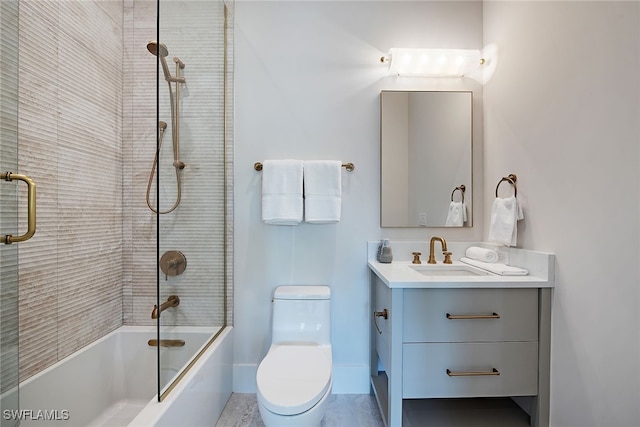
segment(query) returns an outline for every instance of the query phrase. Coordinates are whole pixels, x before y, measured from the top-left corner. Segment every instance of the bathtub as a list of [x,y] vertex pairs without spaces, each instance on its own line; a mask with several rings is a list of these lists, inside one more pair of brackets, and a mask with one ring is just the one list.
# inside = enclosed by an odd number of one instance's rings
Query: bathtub
[[[231,394],[232,382],[232,327],[225,328],[165,398],[161,402],[157,402],[157,349],[148,345],[148,340],[156,338],[155,327],[123,326],[111,333],[21,383],[19,388],[20,410],[17,414],[21,421],[20,427],[50,426],[79,427],[111,427],[214,426]],[[161,347],[162,365],[172,364],[159,373],[165,382],[181,369],[199,349],[205,349],[206,341],[218,328],[172,327],[168,333],[163,333],[162,339],[184,339],[185,347]]]

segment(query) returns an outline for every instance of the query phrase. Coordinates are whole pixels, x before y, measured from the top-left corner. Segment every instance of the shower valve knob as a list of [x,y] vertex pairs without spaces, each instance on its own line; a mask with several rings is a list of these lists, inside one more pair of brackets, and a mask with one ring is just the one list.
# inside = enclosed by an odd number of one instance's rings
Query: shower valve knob
[[165,274],[165,280],[170,276],[176,276],[182,274],[186,270],[187,262],[185,255],[179,251],[172,250],[164,253],[160,260],[160,267],[161,271]]

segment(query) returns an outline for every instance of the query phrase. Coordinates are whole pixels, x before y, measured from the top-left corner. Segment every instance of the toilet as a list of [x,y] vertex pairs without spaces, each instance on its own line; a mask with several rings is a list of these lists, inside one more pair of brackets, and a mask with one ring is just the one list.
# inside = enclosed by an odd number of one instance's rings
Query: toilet
[[326,410],[326,404],[332,388],[332,349],[330,339],[330,288],[326,286],[280,286],[275,289],[273,300],[272,341],[268,352],[257,368],[257,400],[260,414],[266,427],[319,427]]

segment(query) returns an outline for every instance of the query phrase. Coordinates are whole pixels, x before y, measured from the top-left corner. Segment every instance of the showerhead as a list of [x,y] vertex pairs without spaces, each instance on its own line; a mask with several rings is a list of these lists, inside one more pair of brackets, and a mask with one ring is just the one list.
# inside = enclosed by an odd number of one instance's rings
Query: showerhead
[[167,57],[168,55],[168,50],[166,46],[162,43],[160,43],[154,40],[148,42],[147,47],[148,51],[152,54],[156,56],[160,55],[160,57]]
[[147,47],[148,51],[155,56],[157,56],[160,60],[165,78],[167,81],[171,81],[172,77],[170,72],[165,58],[168,56],[168,50],[166,46],[162,43],[153,40],[148,42]]

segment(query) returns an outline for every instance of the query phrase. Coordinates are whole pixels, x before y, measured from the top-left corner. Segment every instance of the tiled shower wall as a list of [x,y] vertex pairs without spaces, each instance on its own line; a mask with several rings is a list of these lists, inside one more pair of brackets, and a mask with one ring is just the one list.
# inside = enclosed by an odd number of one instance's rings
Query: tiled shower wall
[[[146,41],[156,38],[156,0],[45,1],[20,0],[19,157],[19,171],[32,177],[38,185],[38,230],[33,240],[19,246],[20,327],[20,377],[21,381],[124,324],[144,325],[154,323],[149,316],[156,301],[156,218],[146,206],[145,191],[155,150],[156,96],[155,58],[146,51]],[[207,48],[223,45],[222,29],[213,30],[215,17],[194,11],[190,11],[203,18],[198,28],[209,31],[184,42],[170,44],[170,57],[179,56],[187,65],[184,76],[188,79],[182,100],[183,161],[188,164],[183,173],[183,201],[177,211],[160,219],[160,249],[181,250],[189,259],[186,273],[162,284],[163,296],[176,292],[183,302],[162,322],[210,326],[223,324],[225,288],[232,280],[224,275],[224,237],[230,242],[231,231],[225,232],[223,218],[232,207],[224,202],[224,165],[229,175],[232,149],[224,150],[223,92],[201,91],[201,87],[219,84],[224,73],[213,64],[201,63],[195,58],[196,40],[209,40],[201,44]],[[186,2],[171,2],[182,17],[187,20]],[[161,176],[161,188],[166,185],[169,199],[172,183]],[[182,22],[184,30],[194,31],[199,25]],[[171,149],[170,132],[164,149]],[[212,76],[207,84],[199,81],[208,75]],[[160,91],[168,98],[166,85]],[[191,2],[203,6],[210,2]]]
[[[182,192],[180,205],[175,211],[159,217],[159,256],[170,250],[182,251],[187,260],[187,270],[182,274],[174,277],[161,274],[160,285],[161,302],[171,295],[180,296],[180,306],[163,312],[162,325],[218,326],[224,324],[225,270],[225,232],[223,219],[225,215],[225,157],[224,76],[224,3],[220,1],[198,1],[160,0],[160,40],[170,52],[166,59],[172,75],[177,75],[173,58],[178,57],[186,66],[180,73],[187,82],[180,85],[180,159],[187,165],[182,171]],[[159,115],[156,117],[156,58],[146,48],[148,41],[158,39],[156,1],[133,0],[125,2],[125,39],[133,41],[125,45],[125,141],[132,140],[132,144],[125,143],[125,225],[131,228],[125,230],[124,320],[126,324],[146,325],[155,324],[150,315],[156,300],[156,216],[146,205],[146,190],[156,147],[156,135],[159,120],[167,123],[158,165],[160,178],[160,210],[167,211],[177,201],[177,186],[173,163],[171,118],[168,86],[160,70],[158,88]],[[155,179],[151,191],[151,205],[157,208]]]
[[19,4],[19,170],[33,178],[37,185],[37,233],[31,240],[19,245],[20,379],[24,379],[63,358],[122,324],[123,237],[122,134],[122,1],[44,1],[26,0]]

